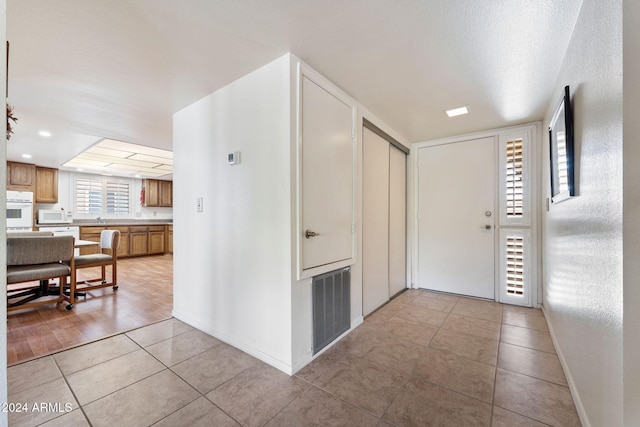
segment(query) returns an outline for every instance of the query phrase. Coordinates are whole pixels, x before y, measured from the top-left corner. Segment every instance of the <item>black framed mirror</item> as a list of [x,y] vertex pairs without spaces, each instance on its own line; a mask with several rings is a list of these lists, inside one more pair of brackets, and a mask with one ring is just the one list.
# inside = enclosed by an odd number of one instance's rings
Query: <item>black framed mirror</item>
[[556,109],[549,126],[550,164],[551,202],[556,203],[569,199],[575,195],[574,162],[574,138],[572,114],[570,102],[570,93],[569,86],[565,86],[563,95]]

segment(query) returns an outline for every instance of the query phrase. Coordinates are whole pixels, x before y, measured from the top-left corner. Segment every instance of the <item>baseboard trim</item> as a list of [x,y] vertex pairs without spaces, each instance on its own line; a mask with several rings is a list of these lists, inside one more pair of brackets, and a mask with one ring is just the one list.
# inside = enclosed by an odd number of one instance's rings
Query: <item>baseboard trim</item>
[[562,349],[558,342],[552,322],[550,321],[550,317],[544,306],[541,307],[549,330],[552,341],[567,381],[569,389],[575,404],[577,412],[583,427],[591,427],[591,423],[590,423],[583,404],[579,394],[574,380],[565,358],[562,352]]
[[216,338],[260,360],[289,375],[293,375],[294,371],[291,365],[268,354],[254,347],[225,334],[185,314],[173,310],[172,315],[179,320]]
[[359,326],[363,323],[363,317],[361,316],[352,321],[350,329],[346,331],[325,347],[316,354],[311,356],[311,352],[307,353],[294,363],[293,369],[293,373],[296,373],[317,358],[330,349]]
[[363,323],[363,317],[361,316],[352,321],[350,329],[345,332],[328,345],[321,351],[315,355],[306,355],[292,365],[286,363],[252,346],[237,340],[185,314],[173,310],[172,316],[179,320],[220,340],[258,359],[291,376],[328,350]]

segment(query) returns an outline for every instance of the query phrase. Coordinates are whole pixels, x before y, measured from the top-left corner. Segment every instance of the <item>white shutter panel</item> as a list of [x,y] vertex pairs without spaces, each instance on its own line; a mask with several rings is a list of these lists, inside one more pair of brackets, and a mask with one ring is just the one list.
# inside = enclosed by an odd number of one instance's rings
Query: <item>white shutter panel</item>
[[102,182],[97,180],[83,179],[76,179],[76,213],[81,214],[102,214],[104,205],[103,200]]
[[530,226],[531,217],[530,210],[530,200],[529,193],[530,189],[529,176],[529,137],[526,132],[521,133],[501,135],[499,152],[500,166],[500,225],[507,225]]
[[97,179],[77,178],[75,182],[75,194],[76,214],[83,215],[103,215],[107,214],[116,215],[128,215],[130,203],[130,185],[128,182],[116,181],[109,181],[105,179]]
[[530,244],[531,234],[530,230],[521,230],[500,229],[500,267],[501,275],[500,284],[500,302],[526,306],[530,306],[530,291],[531,287],[530,264],[531,257],[530,250]]
[[106,213],[118,215],[127,215],[129,212],[129,184],[121,182],[111,182],[107,181],[105,186],[106,192]]

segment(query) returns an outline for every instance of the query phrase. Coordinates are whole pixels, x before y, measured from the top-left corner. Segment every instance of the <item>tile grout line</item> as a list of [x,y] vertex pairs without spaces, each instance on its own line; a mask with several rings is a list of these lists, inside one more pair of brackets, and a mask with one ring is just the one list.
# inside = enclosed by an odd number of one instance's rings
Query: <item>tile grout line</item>
[[[60,372],[65,383],[70,392],[78,405],[78,409],[80,410],[90,427],[94,426],[88,416],[84,410],[84,406],[80,404],[80,402],[77,397],[73,389],[69,383],[66,376],[62,371],[58,363],[53,356],[50,356],[56,365],[56,366]],[[59,417],[55,417],[54,419],[60,418],[66,414],[63,414]]]

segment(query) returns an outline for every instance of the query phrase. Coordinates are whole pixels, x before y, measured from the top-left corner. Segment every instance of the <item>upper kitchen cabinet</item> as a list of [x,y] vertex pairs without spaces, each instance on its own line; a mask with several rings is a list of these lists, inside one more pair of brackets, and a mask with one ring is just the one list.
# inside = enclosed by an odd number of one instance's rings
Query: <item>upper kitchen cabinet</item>
[[15,162],[7,162],[7,190],[20,191],[25,191],[34,192],[36,180],[36,167],[34,164],[30,164]]
[[149,179],[145,179],[143,182],[143,187],[145,190],[145,201],[144,206],[149,207],[172,207],[173,193],[173,188],[172,181],[168,181]]
[[355,257],[354,242],[355,217],[354,212],[355,122],[356,110],[352,100],[315,72],[302,65],[299,69],[299,120],[300,130],[298,144],[300,170],[298,202],[300,209],[299,250],[300,254],[299,277],[308,277],[351,264]]
[[58,203],[58,170],[53,168],[39,167],[39,166],[35,168],[36,177],[35,196],[35,202],[46,203]]

